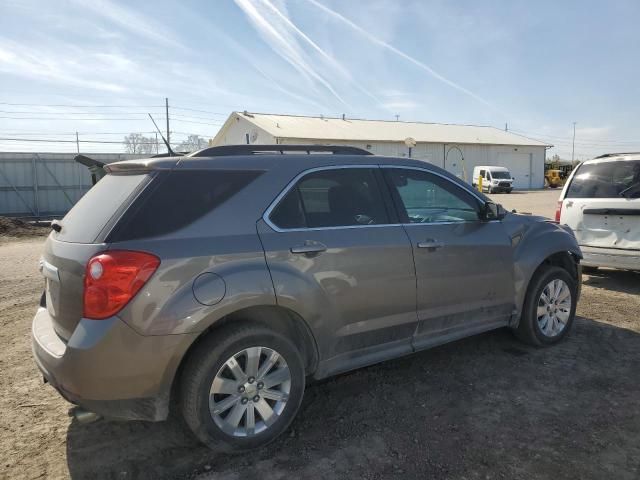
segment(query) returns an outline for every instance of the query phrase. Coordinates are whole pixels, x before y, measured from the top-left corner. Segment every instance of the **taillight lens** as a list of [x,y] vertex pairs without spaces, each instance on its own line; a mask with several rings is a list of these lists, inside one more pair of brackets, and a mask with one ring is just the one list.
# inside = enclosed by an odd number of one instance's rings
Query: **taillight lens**
[[560,221],[563,203],[563,201],[561,200],[557,202],[557,206],[555,214],[555,221],[559,223]]
[[145,252],[129,251],[121,251],[109,251],[92,257],[88,262],[85,270],[83,308],[83,317],[90,319],[105,319],[119,312],[137,293],[155,272],[160,263],[159,257]]

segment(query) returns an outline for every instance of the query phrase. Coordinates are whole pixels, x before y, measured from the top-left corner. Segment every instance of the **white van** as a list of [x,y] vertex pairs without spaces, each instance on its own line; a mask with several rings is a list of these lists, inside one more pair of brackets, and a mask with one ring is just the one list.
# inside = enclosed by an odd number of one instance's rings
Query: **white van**
[[585,258],[581,263],[584,267],[606,267],[635,270],[640,270],[640,152],[631,154],[608,154],[583,162],[574,170],[563,188],[556,211],[556,220],[572,228]]
[[482,191],[490,193],[503,192],[511,193],[513,186],[513,178],[507,167],[495,166],[476,166],[473,171],[472,182],[473,187],[477,188],[479,181],[479,177],[483,177],[482,184]]

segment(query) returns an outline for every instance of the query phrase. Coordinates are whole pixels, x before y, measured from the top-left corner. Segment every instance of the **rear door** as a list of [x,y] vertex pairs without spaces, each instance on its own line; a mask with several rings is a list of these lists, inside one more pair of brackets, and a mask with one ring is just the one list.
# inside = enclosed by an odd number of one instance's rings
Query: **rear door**
[[314,330],[323,363],[321,375],[356,367],[411,351],[411,339],[416,327],[416,284],[411,246],[404,230],[397,222],[378,167],[347,166],[316,169],[303,174],[280,196],[258,224],[258,229],[274,284],[278,303],[301,314]]
[[417,280],[418,327],[414,343],[417,349],[431,344],[506,324],[514,308],[513,260],[511,242],[500,221],[481,221],[478,216],[479,200],[465,189],[442,176],[419,169],[385,168],[384,172],[399,210],[399,214],[412,243]]
[[591,247],[629,249],[640,249],[640,160],[605,160],[582,164],[578,167],[564,193],[561,221],[572,228],[580,245]]

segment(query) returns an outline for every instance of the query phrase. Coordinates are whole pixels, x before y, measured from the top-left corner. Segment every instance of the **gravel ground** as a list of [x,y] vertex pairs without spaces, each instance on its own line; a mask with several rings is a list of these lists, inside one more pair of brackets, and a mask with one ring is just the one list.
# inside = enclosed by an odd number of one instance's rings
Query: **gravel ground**
[[488,195],[496,202],[500,203],[509,211],[514,209],[521,213],[529,213],[554,219],[557,202],[561,192],[561,189],[548,189],[546,190],[524,191],[514,191],[509,194],[505,193]]
[[[575,328],[567,340],[552,348],[538,349],[522,345],[506,330],[488,333],[397,360],[352,372],[308,387],[300,413],[287,434],[266,448],[244,455],[224,455],[202,448],[176,418],[160,424],[137,422],[98,422],[84,427],[67,417],[69,406],[50,386],[45,386],[31,358],[29,328],[43,284],[35,268],[44,240],[38,238],[0,243],[0,463],[0,478],[167,478],[236,479],[255,476],[270,479],[298,478],[317,479],[338,478],[565,479],[640,479],[640,274],[609,271],[586,277]],[[507,205],[507,194],[499,197]]]

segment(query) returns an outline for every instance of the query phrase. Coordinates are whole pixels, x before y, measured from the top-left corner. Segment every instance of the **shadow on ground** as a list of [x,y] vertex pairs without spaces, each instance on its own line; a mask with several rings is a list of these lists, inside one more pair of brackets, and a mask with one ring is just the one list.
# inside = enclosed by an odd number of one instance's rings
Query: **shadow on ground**
[[610,269],[599,269],[595,271],[583,276],[583,285],[596,288],[600,288],[623,293],[636,294],[640,294],[640,272],[625,271]]
[[212,452],[200,446],[176,419],[163,423],[100,423],[84,426],[72,422],[67,435],[67,460],[71,478],[191,478],[201,474],[203,478],[239,479],[244,477],[324,479],[333,478],[550,478],[637,479],[640,475],[640,334],[584,318],[577,318],[575,328],[567,340],[552,348],[538,349],[519,344],[507,330],[493,332],[348,374],[308,387],[300,414],[284,437],[265,448],[248,454],[231,455]]

